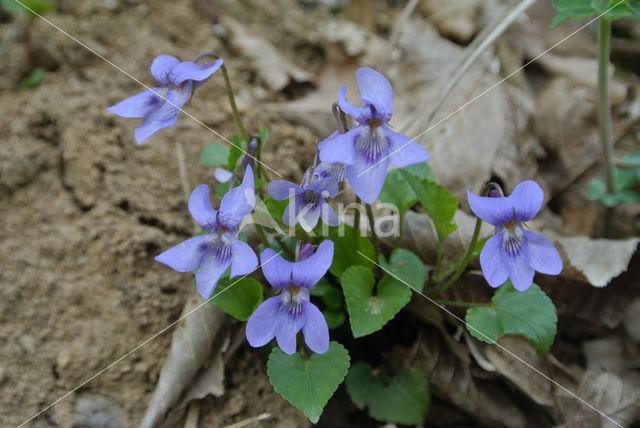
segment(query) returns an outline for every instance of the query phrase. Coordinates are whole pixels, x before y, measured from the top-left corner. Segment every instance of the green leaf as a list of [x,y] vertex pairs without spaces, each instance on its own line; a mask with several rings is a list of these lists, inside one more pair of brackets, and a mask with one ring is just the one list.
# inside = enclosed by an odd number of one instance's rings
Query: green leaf
[[200,159],[201,164],[206,167],[211,167],[228,166],[228,163],[230,151],[229,147],[226,146],[218,142],[214,142],[205,147],[202,153]]
[[592,7],[591,0],[553,0],[552,3],[553,6],[560,14],[565,15],[570,18],[583,18],[591,16],[596,14],[596,10]]
[[[341,225],[330,230],[328,238],[334,242],[334,255],[332,264],[330,268],[330,272],[337,277],[341,276],[345,270],[352,266],[357,265],[363,266],[370,270],[373,266],[373,262],[369,260],[375,260],[375,249],[370,240],[366,237],[360,236],[359,232],[347,225]],[[363,253],[366,257],[362,256],[359,252]]]
[[267,127],[263,125],[259,128],[258,133],[260,135],[262,146],[263,147],[265,146],[267,141],[269,137],[269,131]]
[[247,321],[258,306],[263,300],[263,288],[261,283],[252,278],[245,277],[239,280],[235,279],[224,279],[219,282],[215,289],[214,296],[210,301],[224,311],[240,321]]
[[424,265],[418,256],[408,250],[399,248],[392,252],[388,263],[382,254],[378,261],[385,272],[390,273],[398,279],[408,284],[412,287],[422,291],[426,278],[426,273]]
[[277,347],[272,350],[267,365],[267,371],[269,379],[275,390],[294,406],[303,412],[314,424],[318,422],[324,407],[346,375],[350,364],[350,359],[347,350],[339,343],[332,341],[328,351],[323,354],[314,354],[308,359],[304,360],[300,354],[287,355]]
[[270,197],[269,197],[264,200],[265,204],[269,213],[273,219],[280,223],[282,223],[283,214],[287,207],[290,202],[288,199],[281,201],[277,201]]
[[405,212],[419,200],[408,184],[402,177],[398,168],[389,172],[388,173],[381,191],[378,198],[381,202],[395,206],[401,215]]
[[224,182],[226,183],[219,183],[216,187],[216,196],[220,199],[222,199],[227,192],[228,192],[230,183],[228,182]]
[[638,181],[638,171],[633,169],[628,169],[614,168],[614,186],[617,192],[618,191],[628,190],[635,186]]
[[551,300],[534,282],[525,292],[516,291],[509,280],[496,291],[489,305],[473,307],[467,310],[466,317],[467,328],[471,334],[479,340],[488,343],[494,344],[500,336],[509,334],[522,335],[530,341],[540,354],[547,352],[555,339],[557,320],[556,310]]
[[41,84],[45,76],[45,70],[41,67],[37,67],[32,71],[30,75],[26,77],[21,81],[20,86],[23,88],[30,88],[35,87]]
[[570,17],[561,13],[557,13],[559,14],[553,19],[549,25],[549,29],[552,29],[556,27],[568,19]]
[[352,333],[356,339],[379,330],[389,321],[410,301],[411,291],[408,287],[390,276],[385,276],[377,285],[377,289],[374,296],[375,278],[368,268],[360,266],[353,266],[346,270],[341,277],[341,283],[349,316]]
[[326,320],[329,329],[334,329],[339,327],[345,323],[346,317],[345,313],[343,309],[339,309],[326,308],[322,312]]
[[629,189],[638,182],[638,172],[634,169],[622,169],[616,168],[614,171],[614,179],[615,193],[611,194],[607,193],[605,180],[601,178],[595,178],[590,181],[587,193],[590,199],[602,203],[604,206],[609,207],[640,202],[640,196],[634,191]]
[[621,160],[623,163],[634,169],[640,169],[640,152],[636,152],[632,153],[629,153],[624,155]]
[[229,147],[228,168],[230,171],[234,171],[238,160],[246,151],[247,147],[247,142],[241,139],[241,137],[237,134],[233,134],[230,140],[232,145]]
[[22,5],[14,0],[0,0],[0,6],[9,13],[14,14],[21,13],[24,11],[28,13],[32,18],[38,15],[42,15],[49,11],[53,6],[53,0],[21,0]]
[[382,189],[378,198],[381,202],[391,204],[398,208],[401,215],[419,200],[409,185],[402,177],[400,171],[404,170],[410,174],[420,179],[426,179],[433,180],[434,176],[429,166],[425,163],[417,163],[404,168],[396,169],[389,171]]
[[427,415],[430,405],[430,394],[425,374],[419,369],[406,369],[388,381],[381,370],[373,370],[369,364],[362,362],[353,364],[345,381],[347,392],[356,406],[362,410],[365,406],[369,406],[369,414],[372,418],[390,423],[409,425],[419,425],[423,423]]
[[425,179],[421,180],[406,171],[401,170],[401,175],[408,184],[409,184],[433,222],[440,241],[442,241],[451,233],[457,229],[457,225],[451,223],[458,207],[458,201],[447,189],[433,181]]
[[600,15],[604,18],[610,20],[614,20],[622,18],[632,18],[637,17],[633,7],[630,7],[631,3],[635,3],[634,7],[638,8],[638,0],[592,0],[591,3],[592,8]]

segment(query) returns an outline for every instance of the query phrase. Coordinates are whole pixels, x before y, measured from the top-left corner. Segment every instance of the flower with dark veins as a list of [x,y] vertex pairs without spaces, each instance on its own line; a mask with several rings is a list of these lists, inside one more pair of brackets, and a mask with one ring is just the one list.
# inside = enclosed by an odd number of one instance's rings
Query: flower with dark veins
[[401,167],[429,160],[428,152],[418,143],[405,135],[394,132],[388,124],[393,112],[393,90],[389,81],[380,73],[370,68],[363,67],[356,70],[356,78],[361,96],[360,100],[365,105],[361,107],[354,106],[346,100],[346,87],[341,87],[338,96],[338,103],[341,109],[357,121],[359,125],[343,134],[335,133],[319,144],[320,160],[329,163],[340,162],[346,165],[346,177],[357,195],[366,203],[371,204],[376,200],[384,184],[389,164]]
[[[281,293],[264,301],[251,316],[246,326],[246,338],[252,347],[263,347],[275,337],[281,350],[290,355],[296,351],[296,335],[301,329],[306,344],[315,353],[325,353],[329,347],[329,335],[327,323],[319,309],[309,301],[309,290],[325,275],[333,260],[334,246],[332,241],[327,240],[318,246],[316,252],[306,258],[294,263],[285,260],[273,250],[269,248],[263,251],[260,256],[263,273],[268,282],[275,288],[281,289]],[[304,249],[300,255],[310,253]]]
[[252,211],[255,204],[254,175],[250,166],[246,170],[242,184],[228,191],[222,199],[219,210],[213,209],[209,197],[209,186],[202,184],[192,192],[189,202],[189,210],[194,219],[206,230],[205,234],[191,238],[164,252],[154,259],[165,264],[179,272],[195,271],[197,288],[202,297],[206,299],[210,298],[220,278],[230,266],[230,278],[247,274],[256,269],[258,262],[256,255],[249,245],[239,239],[238,235],[239,223]]
[[136,141],[140,144],[161,129],[173,127],[182,108],[187,102],[197,87],[204,83],[223,63],[223,59],[218,59],[213,63],[207,62],[200,64],[186,61],[181,63],[177,58],[170,55],[161,55],[155,58],[150,68],[152,75],[162,86],[153,88],[133,96],[106,109],[112,113],[125,118],[143,118],[141,125],[134,130]]
[[563,263],[552,242],[538,233],[525,229],[525,222],[534,218],[540,209],[544,196],[543,191],[537,183],[527,180],[517,185],[512,194],[506,197],[499,192],[490,192],[490,197],[480,197],[467,190],[468,200],[471,209],[479,218],[495,227],[495,234],[485,244],[480,255],[480,263],[484,277],[492,287],[500,287],[509,277],[516,290],[523,291],[528,289],[532,284],[535,271],[556,276],[562,271]]
[[[320,217],[328,226],[336,226],[340,223],[337,214],[324,198],[325,197],[335,198],[338,192],[338,184],[332,177],[322,178],[313,177],[310,183],[299,186],[291,182],[284,180],[276,180],[269,183],[268,187],[269,193],[273,199],[280,201],[293,197],[283,214],[283,222],[289,226],[295,226],[298,222],[304,230],[308,232],[314,228]],[[307,174],[306,177],[313,176],[313,174]]]

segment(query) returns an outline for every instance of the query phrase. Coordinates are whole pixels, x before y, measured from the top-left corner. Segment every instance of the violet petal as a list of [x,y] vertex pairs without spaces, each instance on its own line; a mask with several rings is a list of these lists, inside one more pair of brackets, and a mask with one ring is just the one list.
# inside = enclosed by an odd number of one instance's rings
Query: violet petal
[[332,263],[334,252],[334,243],[330,240],[324,240],[318,247],[315,253],[311,256],[304,260],[294,264],[292,271],[292,283],[306,288],[311,288],[325,275]]
[[539,272],[551,275],[557,275],[563,270],[563,262],[558,252],[551,241],[542,235],[531,231],[525,230],[524,233],[527,244],[529,248],[529,263],[530,267]]
[[480,262],[483,275],[491,287],[495,288],[500,286],[508,279],[508,271],[502,257],[501,247],[503,238],[503,234],[497,234],[488,239],[480,253]]
[[281,302],[280,296],[275,296],[266,300],[256,309],[247,322],[246,331],[246,336],[247,340],[252,347],[260,347],[265,345],[271,341],[275,336],[277,322],[279,318],[279,310]]
[[179,272],[188,272],[193,271],[198,268],[205,252],[206,248],[206,243],[207,237],[203,235],[194,237],[187,240],[167,250],[155,257],[155,260],[164,264]]
[[307,345],[313,352],[321,354],[326,352],[329,347],[329,333],[328,326],[324,317],[319,309],[315,305],[310,302],[303,300],[302,302],[306,320],[302,328],[304,338]]

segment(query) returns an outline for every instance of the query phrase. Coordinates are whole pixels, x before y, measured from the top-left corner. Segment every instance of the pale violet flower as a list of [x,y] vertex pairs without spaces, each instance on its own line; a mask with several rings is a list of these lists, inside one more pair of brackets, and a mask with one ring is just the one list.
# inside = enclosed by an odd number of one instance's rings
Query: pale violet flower
[[491,197],[481,197],[467,191],[468,201],[472,211],[482,220],[495,226],[495,234],[485,244],[480,255],[480,263],[484,277],[492,287],[499,287],[509,278],[516,289],[523,292],[532,285],[535,270],[545,274],[556,275],[562,271],[563,265],[561,258],[551,241],[539,234],[525,228],[525,222],[534,218],[540,209],[544,196],[543,191],[537,183],[527,180],[517,185],[512,194],[506,197],[494,192]]
[[[301,329],[306,344],[315,353],[325,353],[329,347],[329,335],[327,323],[321,312],[309,299],[309,291],[326,273],[332,263],[334,250],[333,242],[328,240],[318,246],[316,252],[296,263],[287,261],[270,248],[263,251],[260,256],[263,273],[268,282],[275,288],[281,289],[280,294],[266,300],[257,308],[248,321],[246,329],[246,338],[252,347],[263,347],[275,337],[281,350],[290,355],[296,352],[296,335]],[[303,249],[302,253],[308,254],[310,252]]]
[[182,108],[190,98],[194,90],[207,80],[223,64],[223,60],[219,59],[213,63],[207,62],[200,64],[186,61],[181,63],[176,57],[169,55],[161,55],[155,58],[150,68],[152,75],[162,86],[152,88],[129,98],[106,109],[112,113],[125,118],[143,118],[141,125],[134,130],[136,141],[140,144],[161,129],[173,127]]
[[209,186],[202,184],[192,192],[189,202],[189,210],[194,219],[207,231],[205,234],[191,238],[157,256],[156,260],[167,265],[180,273],[197,270],[195,274],[198,291],[204,299],[210,298],[219,280],[226,270],[231,267],[230,278],[247,274],[256,269],[258,261],[256,255],[249,245],[239,239],[238,228],[241,221],[252,212],[255,203],[254,176],[250,165],[246,170],[242,184],[228,191],[222,199],[219,210],[213,209],[209,197]]

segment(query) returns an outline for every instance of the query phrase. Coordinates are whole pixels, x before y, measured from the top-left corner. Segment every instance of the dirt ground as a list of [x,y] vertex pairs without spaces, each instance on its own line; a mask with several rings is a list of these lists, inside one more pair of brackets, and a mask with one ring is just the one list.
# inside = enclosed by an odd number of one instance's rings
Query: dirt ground
[[[201,183],[214,184],[211,172],[198,164],[201,151],[209,142],[229,138],[236,130],[221,76],[216,75],[202,86],[185,110],[221,135],[217,135],[183,114],[174,128],[161,131],[139,146],[132,135],[138,120],[118,118],[104,109],[144,89],[134,79],[153,86],[148,67],[155,56],[166,52],[187,61],[202,51],[214,51],[225,59],[247,128],[254,130],[266,123],[271,133],[263,161],[290,179],[299,178],[313,159],[313,148],[323,124],[296,125],[272,107],[309,94],[310,82],[290,83],[275,91],[251,61],[229,42],[229,27],[218,22],[240,22],[269,41],[294,65],[312,74],[312,83],[322,89],[324,65],[336,53],[319,49],[313,25],[334,15],[327,7],[304,8],[301,1],[213,0],[59,0],[46,18],[78,41],[40,20],[32,26],[34,63],[47,69],[43,83],[32,89],[18,89],[27,66],[22,42],[12,42],[1,55],[0,88],[0,417],[2,426],[17,426],[60,399],[26,426],[127,427],[139,425],[156,386],[159,373],[171,345],[171,330],[159,335],[115,364],[111,364],[179,318],[188,299],[197,293],[191,279],[156,262],[153,257],[195,232],[180,182],[175,141],[184,146],[190,188]],[[597,211],[580,191],[569,192],[598,163],[591,146],[571,147],[553,158],[555,148],[548,147],[557,117],[535,104],[544,98],[539,81],[563,74],[547,63],[521,79],[530,93],[500,105],[502,109],[526,110],[526,132],[538,125],[537,136],[518,134],[513,141],[537,140],[526,147],[528,159],[549,156],[538,163],[511,163],[503,169],[512,181],[524,173],[546,178],[545,191],[556,192],[543,221],[558,228],[589,236]],[[540,283],[557,305],[562,330],[552,351],[567,365],[585,366],[581,340],[617,333],[628,303],[639,296],[637,277],[640,266],[635,256],[632,269],[603,291],[576,280],[545,278]],[[252,426],[301,428],[312,424],[270,387],[266,374],[266,354],[242,343],[225,365],[225,392],[220,398],[208,397],[199,403],[200,426],[224,426],[269,412],[270,417]],[[452,360],[451,378],[482,379],[489,397],[509,396],[519,403],[531,426],[544,426],[552,421],[521,392],[514,392],[520,379],[507,379],[479,370],[465,349],[466,367],[445,351],[435,357],[433,370]],[[342,388],[329,403],[318,426],[381,426],[352,405]],[[486,426],[435,384],[431,420],[446,426]],[[592,96],[567,102],[571,124],[586,134],[584,123],[596,140]],[[396,357],[432,354],[414,345],[432,333],[417,332],[415,318],[402,317],[411,326],[406,349],[393,348]],[[523,47],[517,55],[501,44],[495,58],[518,65],[533,55]],[[372,347],[391,351],[396,339],[384,336],[358,351],[363,355]],[[165,426],[184,426],[186,410],[171,414]],[[0,34],[5,34],[15,23],[4,14],[0,18]],[[563,159],[582,161],[580,173],[565,180],[576,164],[561,164]],[[339,73],[353,75],[354,63],[341,62]],[[566,47],[579,51],[591,41],[587,37]],[[242,322],[230,323],[231,338],[244,329]],[[564,88],[575,96],[574,81]],[[476,384],[465,384],[464,398]],[[465,125],[474,138],[474,121]],[[457,335],[454,326],[443,336]],[[569,143],[583,136],[567,135]]]
[[[56,65],[38,88],[16,90],[26,65],[21,43],[13,43],[3,57],[0,78],[0,346],[0,411],[3,426],[16,426],[178,318],[187,295],[195,293],[190,279],[154,262],[153,257],[190,234],[193,228],[180,185],[174,142],[177,138],[184,144],[190,183],[212,182],[210,172],[199,166],[198,158],[205,144],[221,139],[183,115],[175,128],[158,134],[145,145],[137,146],[133,137],[134,121],[121,120],[104,109],[141,90],[139,84],[45,22],[35,23],[32,36],[38,61],[53,60]],[[147,68],[156,54],[169,53],[188,60],[202,50],[214,50],[225,58],[234,83],[244,91],[252,77],[213,33],[211,23],[197,1],[96,1],[60,1],[47,18],[102,56],[148,85],[154,82]],[[99,426],[133,426],[141,420],[172,337],[164,333],[38,417],[32,426],[85,426],[77,407],[84,397],[98,409],[105,408],[114,416],[113,423]],[[273,415],[267,426],[305,426],[306,419],[268,386],[263,361],[254,353],[237,353],[248,377],[234,387],[243,391],[242,403],[231,411],[218,402],[211,426],[229,423],[266,412]],[[235,131],[221,78],[209,80],[187,110],[227,138]],[[272,139],[283,142],[269,160],[294,177],[302,172],[290,149],[314,144],[312,133],[271,119]],[[252,21],[263,19],[260,3],[233,2],[220,4],[215,10],[242,20],[250,12]],[[247,109],[248,125],[255,126],[259,112],[240,99],[241,107]],[[12,24],[8,21],[0,25],[3,34]],[[295,2],[279,2],[277,7],[287,8]],[[232,386],[223,403],[235,395]]]

